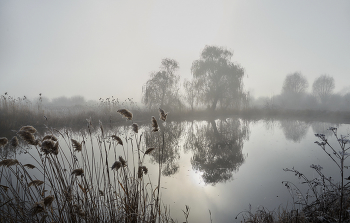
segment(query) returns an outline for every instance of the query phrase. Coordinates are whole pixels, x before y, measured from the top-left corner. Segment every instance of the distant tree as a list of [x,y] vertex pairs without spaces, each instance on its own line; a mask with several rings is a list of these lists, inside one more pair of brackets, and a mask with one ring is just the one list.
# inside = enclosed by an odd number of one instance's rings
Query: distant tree
[[321,102],[323,102],[327,101],[327,98],[328,100],[331,94],[332,94],[335,87],[334,78],[330,76],[326,75],[321,75],[321,76],[317,78],[314,82],[312,87],[313,93]]
[[286,76],[283,86],[282,91],[282,93],[287,94],[293,94],[291,95],[301,94],[305,93],[307,88],[308,88],[308,82],[306,78],[299,72],[295,72]]
[[179,67],[178,63],[175,60],[166,58],[161,61],[160,71],[151,74],[150,78],[143,87],[143,91],[142,102],[150,109],[156,109],[160,107],[166,109],[173,109],[179,106],[180,102],[179,95],[178,90],[179,92],[179,85],[178,85],[180,77],[176,73]]
[[183,85],[185,90],[185,95],[184,97],[186,101],[190,106],[191,110],[193,111],[196,99],[196,97],[195,82],[193,80],[189,81],[190,80],[185,80]]
[[195,88],[198,93],[198,102],[209,107],[214,111],[219,103],[222,107],[233,106],[240,107],[242,99],[246,98],[243,89],[243,84],[242,79],[244,75],[244,69],[230,61],[233,53],[222,47],[210,46],[206,46],[201,53],[199,60],[195,60],[192,64],[191,70],[194,78]]

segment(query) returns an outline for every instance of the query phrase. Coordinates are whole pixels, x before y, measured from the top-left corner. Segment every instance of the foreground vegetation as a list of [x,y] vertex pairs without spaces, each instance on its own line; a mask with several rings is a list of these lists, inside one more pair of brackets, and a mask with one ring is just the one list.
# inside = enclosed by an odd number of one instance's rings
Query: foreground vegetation
[[[101,122],[99,126],[99,133],[96,138],[92,136],[91,131],[92,127],[91,120],[87,120],[87,131],[81,134],[80,139],[72,138],[72,133],[67,130],[60,131],[53,128],[47,128],[47,134],[41,138],[36,136],[36,129],[31,126],[23,126],[10,141],[5,137],[0,138],[0,146],[2,147],[9,143],[12,148],[22,146],[35,148],[26,153],[25,162],[20,162],[16,159],[0,159],[0,199],[0,222],[174,222],[166,206],[162,204],[160,196],[160,172],[162,163],[159,164],[159,171],[158,182],[151,182],[147,174],[149,169],[143,163],[145,156],[149,155],[155,149],[162,151],[162,144],[157,148],[141,148],[142,135],[138,131],[138,124],[130,123],[133,119],[133,114],[124,109],[117,111],[127,119],[134,132],[130,135],[126,130],[123,137],[107,134]],[[155,134],[161,134],[157,121],[153,116],[150,130]],[[65,144],[69,150],[68,154],[63,152],[61,144]],[[160,112],[161,120],[166,121],[166,113]],[[128,153],[131,148],[132,153]],[[159,157],[163,153],[159,152]]]
[[324,134],[315,134],[319,141],[314,141],[332,161],[338,168],[339,172],[340,182],[335,182],[334,179],[337,176],[325,176],[322,171],[323,167],[320,165],[311,164],[310,167],[315,170],[318,176],[312,179],[310,179],[301,172],[294,168],[285,168],[284,171],[291,172],[295,174],[298,178],[302,180],[302,184],[306,184],[308,187],[306,194],[296,185],[289,181],[282,182],[287,188],[293,199],[292,209],[280,208],[276,211],[271,211],[261,208],[257,212],[248,211],[244,211],[240,213],[243,217],[245,222],[319,222],[350,222],[350,182],[344,183],[350,180],[350,177],[345,175],[345,169],[350,168],[345,162],[350,155],[348,151],[350,148],[350,141],[347,136],[342,135],[338,136],[337,132],[337,128],[330,127],[328,131],[332,131],[338,143],[338,148],[331,144]]

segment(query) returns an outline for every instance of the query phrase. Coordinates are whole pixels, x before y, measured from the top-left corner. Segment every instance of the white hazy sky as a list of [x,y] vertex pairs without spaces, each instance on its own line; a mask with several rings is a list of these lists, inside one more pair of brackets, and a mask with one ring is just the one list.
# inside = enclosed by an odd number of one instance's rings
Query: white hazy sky
[[140,101],[143,87],[152,71],[157,71],[163,58],[171,58],[179,62],[181,80],[191,77],[190,67],[193,61],[199,58],[201,52],[206,45],[224,46],[234,52],[232,60],[245,68],[244,85],[255,97],[279,94],[286,74],[299,71],[307,77],[310,86],[309,91],[315,78],[322,74],[329,74],[335,78],[336,92],[350,87],[350,1],[298,0],[243,0],[239,1],[169,0],[142,0],[138,1],[104,0],[99,1],[79,0],[40,1],[36,0],[0,0],[0,94],[7,92],[12,96],[36,97],[40,93],[49,98],[79,95],[95,100],[112,96],[123,99],[129,97]]

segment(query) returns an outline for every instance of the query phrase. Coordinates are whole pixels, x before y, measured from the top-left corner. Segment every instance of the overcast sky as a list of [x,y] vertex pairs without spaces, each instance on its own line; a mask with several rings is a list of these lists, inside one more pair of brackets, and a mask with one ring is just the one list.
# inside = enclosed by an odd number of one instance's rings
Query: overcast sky
[[49,98],[80,95],[95,100],[112,96],[123,99],[130,97],[137,101],[141,100],[142,88],[152,71],[157,71],[163,58],[175,59],[180,65],[179,74],[182,80],[191,78],[190,68],[193,61],[199,58],[201,52],[206,45],[224,46],[233,51],[232,61],[241,65],[245,70],[244,84],[254,97],[280,94],[285,75],[299,71],[308,78],[310,91],[314,79],[322,74],[329,74],[335,78],[336,92],[350,87],[350,1],[298,0],[275,1],[249,0],[233,1],[155,0],[125,1],[117,0],[85,1],[64,0],[54,1],[0,0],[0,94],[7,92],[14,97],[35,97],[40,93]]

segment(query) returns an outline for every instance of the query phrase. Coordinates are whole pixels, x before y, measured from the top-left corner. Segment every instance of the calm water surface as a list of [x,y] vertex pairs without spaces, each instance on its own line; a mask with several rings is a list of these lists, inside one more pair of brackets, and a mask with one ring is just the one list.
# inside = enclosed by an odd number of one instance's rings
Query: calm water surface
[[[314,170],[310,168],[311,163],[321,165],[326,176],[331,176],[339,180],[339,173],[335,165],[315,142],[317,140],[314,133],[324,133],[331,143],[337,148],[335,137],[326,130],[329,126],[338,127],[338,134],[346,135],[350,134],[350,125],[313,122],[308,123],[294,120],[248,122],[240,119],[227,118],[223,120],[184,122],[166,122],[159,132],[155,133],[151,132],[150,126],[140,126],[139,135],[142,134],[141,148],[155,147],[159,148],[163,141],[163,132],[165,141],[161,183],[161,191],[163,202],[170,207],[172,217],[180,222],[186,221],[182,211],[187,204],[190,208],[189,222],[210,222],[209,209],[213,222],[238,222],[242,221],[242,215],[238,215],[241,211],[256,210],[259,206],[271,210],[275,210],[279,207],[290,208],[293,204],[291,196],[281,181],[291,181],[306,192],[306,188],[293,173],[283,171],[283,168],[295,168],[302,172],[310,179],[318,176]],[[159,150],[155,150],[143,163],[149,168],[149,176],[155,186],[158,176]],[[120,127],[108,132],[109,135],[114,134],[124,137],[135,138],[130,128]],[[24,153],[15,155],[21,162],[25,162],[29,159]],[[82,139],[82,131],[78,132],[72,132],[73,138]],[[129,144],[126,156],[130,158],[132,153],[131,144]],[[108,158],[111,165],[115,160],[114,155]],[[117,154],[124,156],[124,152],[121,147]],[[93,136],[97,138],[101,134],[97,131]],[[64,143],[59,143],[67,153]],[[346,170],[345,175],[350,174],[350,171]],[[128,160],[130,166],[132,160]],[[94,145],[96,151],[98,146]],[[88,149],[90,154],[92,149]]]

